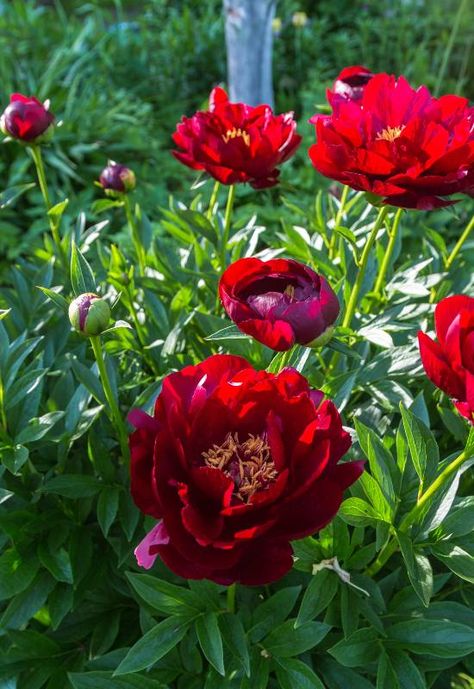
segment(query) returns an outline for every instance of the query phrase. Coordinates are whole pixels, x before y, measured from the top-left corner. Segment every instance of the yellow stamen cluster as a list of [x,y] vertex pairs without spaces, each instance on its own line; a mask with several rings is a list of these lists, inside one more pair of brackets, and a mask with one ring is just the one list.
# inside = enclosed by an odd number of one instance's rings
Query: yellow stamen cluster
[[242,138],[246,146],[250,146],[250,137],[248,133],[244,130],[239,128],[235,128],[227,130],[226,134],[222,136],[223,142],[227,143],[232,139],[238,138]]
[[388,127],[377,134],[376,140],[385,140],[392,143],[399,137],[405,128],[405,125],[394,127]]
[[255,492],[265,487],[276,479],[278,473],[271,458],[271,450],[265,439],[258,435],[249,435],[246,441],[241,442],[237,433],[228,433],[224,441],[220,446],[216,444],[206,452],[201,453],[206,466],[219,469],[232,478],[236,488],[234,494],[244,502],[248,502]]

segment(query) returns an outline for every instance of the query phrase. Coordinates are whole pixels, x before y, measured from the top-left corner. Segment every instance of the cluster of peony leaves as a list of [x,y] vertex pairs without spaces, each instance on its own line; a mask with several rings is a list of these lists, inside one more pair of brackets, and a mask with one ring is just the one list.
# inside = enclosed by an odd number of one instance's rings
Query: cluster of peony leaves
[[[208,578],[218,583],[266,584],[281,577],[293,567],[291,541],[316,533],[336,515],[346,490],[363,472],[363,461],[341,462],[351,443],[335,405],[295,370],[284,366],[278,372],[258,371],[240,357],[220,354],[166,376],[152,416],[135,409],[128,418],[136,429],[130,437],[132,495],[139,509],[159,522],[136,549],[137,563],[149,569],[158,555],[173,572],[190,579]],[[374,205],[426,210],[455,203],[453,193],[474,194],[474,111],[465,99],[452,95],[434,98],[424,86],[414,90],[405,79],[355,66],[343,70],[327,95],[332,114],[313,116],[317,140],[308,153],[317,171],[356,190],[366,192]],[[325,278],[300,262],[279,258],[266,261],[250,257],[229,265],[219,281],[219,295],[225,311],[241,331],[279,353],[296,346],[321,347],[329,340],[340,310],[337,296]],[[182,119],[173,136],[176,158],[188,167],[204,171],[224,186],[248,183],[257,190],[277,185],[280,165],[294,154],[301,141],[292,113],[275,115],[269,107],[231,103],[222,88],[212,90],[208,110]],[[452,398],[459,412],[474,424],[474,298],[457,294],[441,301],[434,311],[438,343],[419,333],[421,360],[430,379]],[[55,125],[48,104],[15,93],[0,122],[4,133],[35,148],[49,140]],[[97,337],[107,326],[111,315],[107,304],[93,293],[81,294],[70,307],[71,325],[86,336]],[[108,195],[120,199],[136,186],[133,171],[111,160],[98,181]]]

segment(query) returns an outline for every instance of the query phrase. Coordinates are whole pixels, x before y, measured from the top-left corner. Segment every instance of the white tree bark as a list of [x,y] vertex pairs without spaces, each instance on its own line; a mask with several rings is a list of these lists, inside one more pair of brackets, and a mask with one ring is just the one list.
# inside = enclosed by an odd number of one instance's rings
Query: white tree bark
[[230,100],[238,102],[244,102],[250,105],[256,105],[264,103],[274,106],[272,75],[272,21],[275,15],[276,0],[224,0],[227,58],[227,70]]

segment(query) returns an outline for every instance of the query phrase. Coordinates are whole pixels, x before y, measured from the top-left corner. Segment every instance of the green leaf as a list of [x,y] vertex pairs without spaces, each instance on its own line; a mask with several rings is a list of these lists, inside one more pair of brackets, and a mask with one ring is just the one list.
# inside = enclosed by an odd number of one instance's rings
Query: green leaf
[[390,651],[390,661],[398,678],[400,689],[426,689],[425,681],[420,671],[411,658],[404,652],[391,648]]
[[395,624],[387,630],[388,636],[391,640],[396,641],[400,647],[416,654],[434,656],[438,658],[463,658],[470,653],[474,652],[474,630],[464,625],[452,622],[418,618],[413,620],[406,621]]
[[412,460],[422,486],[424,485],[425,481],[430,479],[436,471],[439,463],[439,450],[435,439],[433,435],[423,422],[410,411],[400,404],[403,425],[408,443]]
[[300,660],[291,658],[285,659],[280,658],[277,662],[276,667],[276,674],[279,684],[279,689],[325,689],[324,685],[311,668]]
[[218,624],[216,612],[209,612],[197,618],[195,622],[195,628],[198,640],[203,653],[209,662],[216,670],[220,675],[225,676],[222,638]]
[[377,642],[378,638],[378,633],[372,628],[363,628],[356,631],[347,638],[342,640],[330,648],[328,652],[342,665],[349,668],[356,667],[365,667],[370,663],[378,659],[380,652],[380,648]]
[[237,615],[229,614],[220,615],[219,624],[224,642],[234,657],[238,660],[247,676],[250,677],[250,659],[247,639],[243,625],[240,619]]
[[279,591],[258,606],[254,613],[253,620],[253,625],[249,632],[250,639],[254,642],[258,642],[274,627],[284,621],[291,612],[295,604],[301,590],[301,586],[295,586],[286,588]]
[[183,608],[190,617],[196,616],[201,607],[199,597],[184,587],[171,584],[146,574],[128,573],[125,574],[133,588],[140,597],[154,609],[164,614],[169,615],[183,613]]
[[135,675],[127,677],[115,677],[112,672],[96,671],[91,672],[77,673],[69,673],[68,676],[74,689],[163,689],[163,683],[143,675]]
[[69,305],[67,301],[59,292],[54,290],[59,290],[63,287],[58,287],[51,289],[41,286],[37,286],[45,295],[67,314]]
[[261,654],[260,649],[255,648],[251,655],[251,668],[250,677],[246,677],[244,676],[241,682],[240,689],[266,689],[269,680],[270,666],[269,660]]
[[459,545],[444,543],[440,543],[433,548],[433,553],[437,559],[444,563],[447,567],[459,577],[474,584],[474,557]]
[[191,621],[188,619],[182,619],[177,616],[173,616],[162,621],[145,634],[129,651],[114,673],[114,677],[136,672],[149,667],[158,661],[179,643],[186,633]]
[[32,188],[36,186],[36,182],[18,185],[9,188],[0,193],[0,209],[4,209],[10,205],[18,198],[27,191]]
[[4,551],[0,557],[0,600],[4,600],[12,598],[26,589],[31,583],[35,577],[39,568],[39,563],[36,557],[32,553],[26,557],[22,556],[14,549],[10,549]]
[[357,497],[350,497],[343,502],[339,511],[338,514],[344,521],[354,526],[369,526],[380,520],[380,517],[373,507],[369,503],[362,499]]
[[379,659],[377,673],[376,689],[400,689],[398,679],[390,660],[385,651],[383,651]]
[[65,411],[57,411],[48,413],[40,417],[31,419],[27,426],[23,428],[15,439],[15,442],[21,444],[32,442],[40,439],[47,434],[50,429],[65,415]]
[[409,579],[415,591],[423,604],[427,607],[433,594],[433,572],[428,558],[419,551],[415,550],[414,546],[410,538],[407,534],[401,532],[397,532],[397,539],[399,543],[401,552],[406,565]]
[[249,336],[241,332],[235,324],[227,326],[219,330],[205,338],[208,341],[215,341],[241,339],[250,339]]
[[69,584],[73,584],[73,578],[71,564],[69,556],[65,549],[62,548],[54,551],[50,550],[45,543],[41,543],[38,548],[38,555],[40,560],[43,565],[52,575],[57,581]]
[[67,198],[62,201],[57,203],[48,210],[48,215],[59,220],[62,216],[66,209],[69,203],[69,199]]
[[295,624],[296,628],[308,621],[313,619],[328,607],[335,595],[339,585],[339,577],[333,572],[327,569],[321,569],[312,578],[304,594]]
[[74,355],[70,357],[71,366],[79,382],[83,384],[84,386],[99,404],[106,406],[106,401],[102,386],[96,372],[97,368],[97,364],[93,364],[92,368],[89,368],[79,361]]
[[93,271],[74,241],[72,241],[71,250],[70,275],[72,288],[76,297],[84,293],[96,293],[96,283]]
[[17,404],[28,395],[34,391],[41,381],[48,369],[36,369],[27,372],[26,374],[18,378],[13,384],[9,386],[6,392],[5,410],[8,410]]
[[111,526],[114,521],[118,511],[120,490],[118,487],[112,486],[105,486],[102,490],[99,496],[97,506],[97,516],[99,524],[104,535],[106,537]]
[[288,620],[275,629],[266,637],[262,643],[264,647],[272,656],[283,657],[290,657],[298,655],[316,647],[325,637],[331,628],[330,626],[324,623],[314,622],[308,622],[304,623],[295,629],[294,624],[295,620]]
[[325,658],[321,658],[317,670],[322,672],[324,681],[327,685],[328,689],[374,689],[374,685],[370,682],[366,678],[350,669],[343,666],[335,661]]
[[55,586],[55,581],[48,572],[42,571],[35,578],[25,590],[10,601],[0,620],[0,627],[3,629],[19,629],[29,622],[30,620],[44,604],[49,594]]
[[79,474],[63,474],[50,480],[40,488],[41,492],[58,494],[64,497],[76,499],[81,498],[91,497],[97,494],[104,485],[97,477]]

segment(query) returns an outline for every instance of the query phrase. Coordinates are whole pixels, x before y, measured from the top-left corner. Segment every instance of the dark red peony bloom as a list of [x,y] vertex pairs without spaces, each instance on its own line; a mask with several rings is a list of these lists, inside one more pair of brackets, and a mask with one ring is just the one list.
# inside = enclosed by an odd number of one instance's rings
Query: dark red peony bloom
[[419,345],[422,362],[426,373],[433,383],[452,398],[456,407],[461,414],[474,424],[474,298],[463,295],[456,295],[445,298],[436,305],[435,312],[435,328],[438,342],[434,341],[423,332],[418,333]]
[[296,123],[291,112],[275,116],[269,105],[261,105],[254,107],[241,103],[230,103],[225,91],[220,88],[214,88],[210,95],[209,110],[196,112],[191,118],[183,117],[172,137],[179,149],[172,154],[181,162],[193,169],[203,170],[220,182],[228,185],[247,182],[257,189],[274,186],[278,181],[279,173],[278,166],[292,156],[300,143],[301,138],[296,132]]
[[220,279],[219,288],[220,299],[228,315],[242,331],[271,348],[278,351],[289,350],[295,343],[310,346],[321,346],[331,337],[333,325],[339,313],[339,302],[334,292],[325,279],[303,264],[293,260],[279,259],[264,261],[254,258],[245,258],[237,261],[229,266]]
[[53,114],[49,110],[49,102],[42,103],[34,97],[28,97],[15,93],[10,96],[10,103],[2,114],[0,121],[0,129],[7,135],[25,142],[35,143],[48,138],[50,133],[52,133],[52,125],[55,119]]
[[316,126],[317,143],[311,147],[309,153],[313,164],[318,171],[355,189],[369,192],[383,198],[384,203],[395,206],[428,210],[456,202],[442,198],[458,192],[471,192],[474,184],[474,108],[470,107],[466,99],[453,95],[434,98],[425,86],[414,90],[402,76],[398,78],[382,73],[372,77],[365,87],[361,99],[356,101],[329,93],[328,98],[334,112],[328,116],[315,116],[311,120]]
[[359,65],[344,68],[340,73],[334,82],[332,91],[330,93],[339,95],[349,99],[357,101],[361,99],[367,83],[371,80],[374,75],[371,71],[364,67]]
[[215,355],[195,366],[189,366],[166,377],[155,405],[154,418],[138,410],[131,412],[130,419],[137,429],[130,437],[132,496],[141,511],[160,520],[135,551],[139,565],[150,568],[158,555],[172,571],[186,578],[206,578],[226,585],[236,581],[251,585],[264,584],[280,578],[293,566],[291,541],[314,533],[326,525],[337,513],[345,489],[357,480],[363,470],[363,462],[337,463],[351,445],[350,436],[343,430],[339,413],[331,401],[323,401],[323,393],[310,389],[305,378],[293,369],[285,369],[277,375],[255,370],[243,358],[227,355]]
[[107,191],[125,193],[134,189],[136,185],[136,180],[134,172],[124,165],[116,163],[115,161],[109,161],[107,165],[102,171],[99,178],[100,185]]

